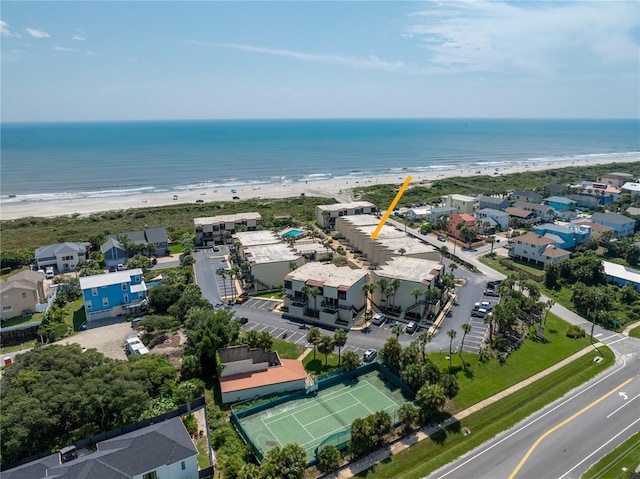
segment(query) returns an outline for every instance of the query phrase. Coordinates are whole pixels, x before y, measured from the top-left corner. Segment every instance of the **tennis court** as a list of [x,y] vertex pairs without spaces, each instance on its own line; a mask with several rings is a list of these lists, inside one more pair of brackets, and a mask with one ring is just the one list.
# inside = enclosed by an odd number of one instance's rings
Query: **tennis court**
[[348,379],[308,396],[298,396],[286,402],[239,419],[240,424],[255,447],[264,455],[270,449],[277,445],[281,447],[290,443],[297,443],[306,450],[308,462],[314,460],[316,447],[326,439],[349,428],[354,419],[363,418],[379,410],[387,411],[395,423],[397,411],[404,402],[414,399],[388,380],[379,371],[375,370],[352,379]]

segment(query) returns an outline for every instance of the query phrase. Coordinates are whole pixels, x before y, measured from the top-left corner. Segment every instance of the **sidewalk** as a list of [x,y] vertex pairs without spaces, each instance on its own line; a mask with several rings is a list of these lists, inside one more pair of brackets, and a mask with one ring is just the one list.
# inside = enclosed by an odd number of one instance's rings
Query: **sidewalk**
[[[362,472],[376,464],[426,438],[443,428],[463,419],[487,406],[492,404],[548,375],[575,360],[593,351],[593,347],[589,346],[560,362],[472,406],[436,425],[426,426],[392,444],[375,451],[365,457],[351,463],[338,471],[322,477],[329,479],[346,479]],[[599,342],[596,346],[603,346]]]
[[621,334],[625,336],[629,336],[630,331],[635,328],[640,326],[640,321],[635,321],[637,322],[632,323],[625,327],[625,328]]

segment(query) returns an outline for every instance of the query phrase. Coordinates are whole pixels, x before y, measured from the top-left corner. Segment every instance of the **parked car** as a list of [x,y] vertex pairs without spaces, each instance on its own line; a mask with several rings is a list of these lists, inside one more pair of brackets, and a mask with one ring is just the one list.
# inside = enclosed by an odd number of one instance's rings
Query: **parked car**
[[241,304],[247,301],[249,298],[248,294],[246,292],[242,292],[236,299],[236,304]]
[[52,279],[54,276],[54,271],[53,267],[49,266],[47,268],[46,266],[45,275],[46,279]]
[[386,316],[383,314],[376,313],[373,317],[372,319],[372,323],[376,325],[382,325],[386,320]]
[[447,239],[443,236],[440,235],[437,237],[438,241],[445,242],[446,240]]
[[138,323],[144,319],[143,317],[137,317],[133,319],[132,319],[131,323],[131,327],[134,328]]
[[238,200],[241,198],[238,196],[233,196],[232,199],[234,200]]
[[502,281],[500,280],[494,280],[496,281],[491,281],[487,282],[487,289],[492,290],[501,285]]
[[412,321],[408,323],[405,329],[405,332],[408,334],[412,334],[418,329],[418,325],[416,322]]
[[493,290],[485,290],[483,294],[486,296],[497,297],[499,297],[499,293]]
[[241,324],[247,324],[249,320],[247,317],[237,317],[239,318],[234,318]]
[[218,246],[214,245],[212,249],[215,252],[219,252],[220,250],[220,248]]
[[363,356],[363,362],[369,363],[370,362],[374,361],[377,356],[377,350],[372,348],[366,350]]
[[482,318],[486,317],[488,313],[488,310],[483,308],[478,308],[477,310],[475,309],[471,312],[471,316],[473,317],[477,317]]

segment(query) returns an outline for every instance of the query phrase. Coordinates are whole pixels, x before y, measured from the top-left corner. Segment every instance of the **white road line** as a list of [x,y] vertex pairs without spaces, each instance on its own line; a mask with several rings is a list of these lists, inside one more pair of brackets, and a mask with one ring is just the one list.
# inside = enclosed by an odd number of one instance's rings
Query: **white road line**
[[603,335],[602,334],[602,333],[599,333],[593,336],[598,338]]
[[625,402],[624,404],[606,416],[607,420],[609,418],[620,410],[626,406],[631,402],[639,397],[640,397],[640,394],[638,394],[630,400],[626,401]]
[[618,335],[619,334],[615,333],[611,335],[601,339],[601,341],[604,341],[611,338],[618,336]]
[[[615,341],[613,341],[609,343],[602,343],[604,344],[608,346],[609,346],[618,342],[624,341],[629,337],[621,337],[621,338]],[[601,341],[603,341],[602,339]]]
[[260,332],[263,331],[269,327],[269,325],[265,325],[261,328],[256,330]]

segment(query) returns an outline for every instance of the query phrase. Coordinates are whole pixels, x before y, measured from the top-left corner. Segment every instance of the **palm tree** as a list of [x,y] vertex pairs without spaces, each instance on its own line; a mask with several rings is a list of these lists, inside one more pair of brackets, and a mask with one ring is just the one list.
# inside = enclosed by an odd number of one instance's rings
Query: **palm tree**
[[383,302],[386,300],[385,295],[386,290],[388,286],[389,282],[386,278],[379,278],[377,282],[377,286],[380,288],[381,294],[381,302]]
[[400,248],[398,251],[402,257],[406,252],[406,249],[404,248]]
[[400,334],[402,334],[403,330],[402,326],[398,325],[396,325],[391,328],[391,333],[396,335],[396,339],[398,339]]
[[433,337],[431,333],[425,332],[419,334],[417,339],[419,344],[421,348],[422,360],[424,361],[426,358],[426,345],[431,342]]
[[345,352],[345,354],[342,358],[343,362],[342,364],[344,368],[348,370],[352,370],[359,366],[361,362],[361,359],[355,351],[350,350]]
[[448,331],[447,330],[447,334],[450,338],[450,349],[449,347],[450,352],[449,359],[450,365],[451,367],[452,348],[452,344],[453,340],[457,335],[457,334],[456,330],[452,329]]
[[316,327],[312,327],[308,332],[306,336],[306,338],[307,342],[313,345],[314,351],[314,361],[316,358],[316,348],[322,336],[321,331]]
[[338,349],[338,354],[339,360],[338,364],[340,365],[341,361],[341,351],[342,347],[346,344],[347,340],[347,332],[343,329],[340,328],[335,331],[333,338],[333,343]]
[[454,272],[458,267],[457,263],[451,262],[450,267],[451,271],[450,276],[451,274],[452,280],[454,277]]
[[418,298],[424,293],[418,288],[415,288],[411,290],[410,294],[413,296],[414,296],[415,301],[414,304],[414,308],[417,304],[418,302]]
[[[465,323],[461,325],[461,329],[463,330],[463,336],[461,340],[461,342],[459,354],[462,359],[462,352],[466,335],[470,332],[472,328],[470,323]],[[465,364],[464,359],[463,360],[463,364]]]
[[551,299],[549,299],[545,304],[546,311],[544,319],[544,323],[546,327],[546,322],[547,316],[550,310],[555,305],[555,301]]
[[322,335],[318,343],[318,350],[320,353],[325,355],[325,367],[328,363],[328,354],[334,351],[334,344],[332,338],[327,335]]
[[494,244],[496,240],[495,236],[490,236],[488,240],[491,245],[491,250],[490,254],[493,254],[494,246]]
[[395,305],[395,299],[396,293],[399,288],[401,285],[400,279],[395,278],[390,282],[390,287],[392,290],[393,302],[394,307]]
[[226,283],[226,279],[228,271],[227,269],[222,268],[220,269],[219,269],[215,272],[219,275],[222,276],[223,280],[224,294],[225,298],[227,296],[226,291],[227,287]]
[[320,293],[320,289],[319,288],[314,286],[314,287],[309,288],[308,293],[309,294],[314,298],[314,312],[317,312],[317,297]]

